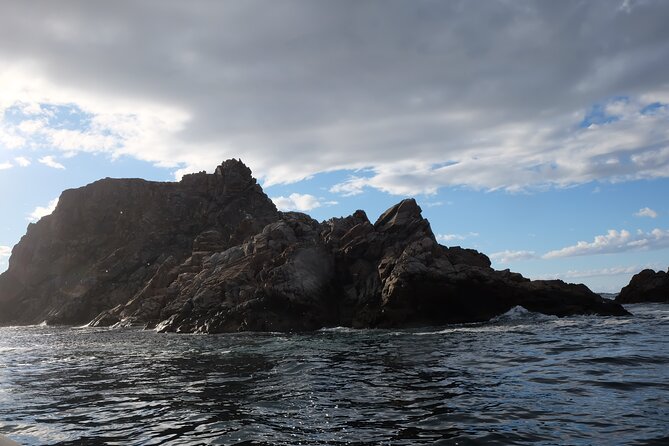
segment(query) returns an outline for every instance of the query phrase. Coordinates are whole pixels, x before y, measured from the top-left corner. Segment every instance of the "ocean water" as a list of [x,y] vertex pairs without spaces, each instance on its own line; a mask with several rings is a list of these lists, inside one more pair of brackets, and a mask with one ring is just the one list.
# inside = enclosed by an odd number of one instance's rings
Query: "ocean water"
[[630,305],[634,317],[612,318],[589,317],[551,318],[516,309],[488,323],[409,330],[365,330],[331,329],[308,334],[251,333],[222,335],[186,335],[158,334],[150,331],[83,328],[18,327],[0,328],[0,433],[27,445],[440,445],[496,444],[505,445],[602,444],[669,445],[669,305]]

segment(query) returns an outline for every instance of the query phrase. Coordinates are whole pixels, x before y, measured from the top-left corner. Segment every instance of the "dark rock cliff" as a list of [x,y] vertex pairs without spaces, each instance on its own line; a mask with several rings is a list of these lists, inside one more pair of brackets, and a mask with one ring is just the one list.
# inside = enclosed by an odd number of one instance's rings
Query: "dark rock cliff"
[[623,288],[615,300],[620,303],[662,302],[669,302],[669,269],[667,272],[661,271],[656,272],[650,269],[646,269],[633,276],[629,284]]
[[439,245],[417,203],[409,198],[387,210],[373,225],[363,211],[320,223],[301,213],[279,213],[240,161],[228,160],[212,174],[190,174],[177,183],[159,183],[140,180],[102,180],[82,188],[64,192],[54,213],[29,226],[28,231],[13,251],[8,270],[0,276],[0,324],[31,324],[46,321],[51,324],[138,325],[156,326],[160,331],[199,332],[311,330],[326,326],[401,327],[487,320],[519,304],[532,311],[561,316],[576,314],[627,315],[620,305],[604,300],[584,286],[555,281],[530,281],[511,271],[493,271],[488,257],[473,250]]
[[212,176],[204,173],[187,175],[179,183],[162,183],[133,179],[104,179],[84,187],[63,192],[55,212],[28,227],[27,233],[13,249],[8,270],[0,276],[0,323],[18,323],[27,324],[43,322],[69,324],[85,323],[103,311],[126,302],[170,262],[180,263],[190,257],[194,249],[223,249],[236,244],[278,218],[277,210],[252,177],[249,169],[241,161],[229,160],[222,164]]

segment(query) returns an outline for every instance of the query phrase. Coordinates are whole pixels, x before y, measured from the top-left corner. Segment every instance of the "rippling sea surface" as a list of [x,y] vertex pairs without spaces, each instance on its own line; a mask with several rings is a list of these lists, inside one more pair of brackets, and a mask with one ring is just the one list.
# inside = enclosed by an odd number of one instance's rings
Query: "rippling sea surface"
[[24,445],[271,445],[624,444],[649,445],[669,444],[669,305],[630,305],[633,317],[616,318],[578,317],[560,319],[540,316],[517,309],[489,323],[413,330],[363,330],[331,329],[308,334],[273,334],[187,335],[157,334],[152,331],[38,327],[0,328],[0,432]]

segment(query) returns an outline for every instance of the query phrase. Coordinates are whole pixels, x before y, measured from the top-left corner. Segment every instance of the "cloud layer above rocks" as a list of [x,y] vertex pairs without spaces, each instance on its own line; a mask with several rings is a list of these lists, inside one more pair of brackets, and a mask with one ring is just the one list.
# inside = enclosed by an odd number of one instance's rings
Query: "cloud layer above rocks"
[[[319,172],[355,168],[359,172],[331,190],[352,195],[370,187],[396,194],[432,193],[445,186],[516,190],[534,187],[563,186],[596,180],[615,181],[669,176],[669,19],[669,1],[487,1],[375,1],[206,1],[190,2],[159,0],[138,2],[16,2],[0,16],[0,110],[6,113],[0,127],[0,168],[18,167],[27,150],[51,150],[53,165],[67,165],[62,159],[83,152],[103,152],[115,156],[129,155],[183,172],[211,168],[227,157],[242,157],[267,184],[299,180]],[[85,125],[62,129],[51,124],[46,104],[72,108]],[[21,105],[23,111],[16,120],[8,120],[6,111]]]

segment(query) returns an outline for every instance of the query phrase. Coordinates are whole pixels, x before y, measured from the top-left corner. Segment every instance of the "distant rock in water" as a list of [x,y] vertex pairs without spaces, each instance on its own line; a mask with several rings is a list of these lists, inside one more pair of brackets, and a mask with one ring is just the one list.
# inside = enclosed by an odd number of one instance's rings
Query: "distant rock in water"
[[633,276],[629,284],[623,288],[615,300],[620,303],[662,302],[669,302],[669,269],[667,272],[661,271],[656,272],[650,269],[646,269]]
[[212,174],[202,173],[187,175],[178,183],[149,182],[137,179],[104,179],[81,188],[64,192],[54,213],[29,226],[27,233],[14,248],[7,271],[0,276],[0,324],[48,324],[141,325],[174,332],[300,331],[332,326],[365,327],[404,327],[489,320],[517,306],[539,313],[561,316],[577,314],[621,315],[628,314],[619,304],[601,298],[584,286],[555,281],[531,281],[514,272],[492,270],[488,257],[474,250],[440,245],[414,199],[403,200],[371,223],[363,211],[319,223],[303,213],[279,212],[241,161],[227,160]]

